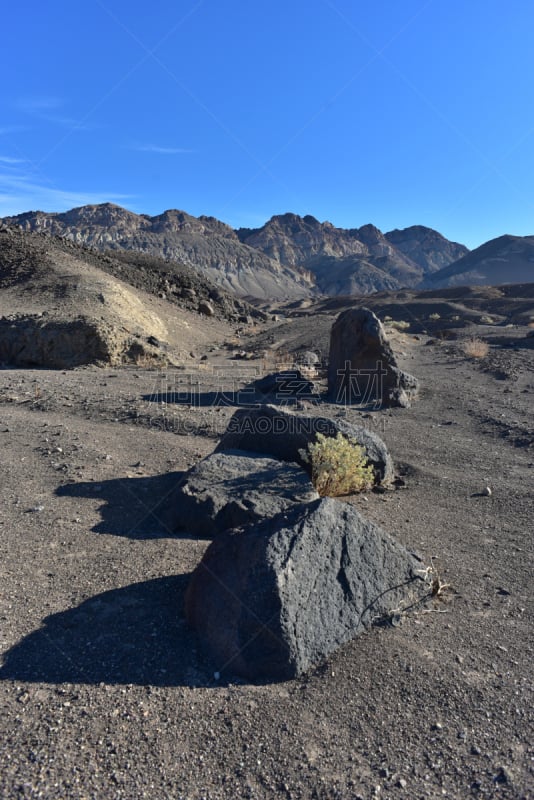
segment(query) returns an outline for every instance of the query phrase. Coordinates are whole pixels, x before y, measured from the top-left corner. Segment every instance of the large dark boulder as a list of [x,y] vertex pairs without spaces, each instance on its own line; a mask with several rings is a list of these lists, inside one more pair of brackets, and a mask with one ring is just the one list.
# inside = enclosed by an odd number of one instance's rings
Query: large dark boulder
[[250,452],[232,451],[213,453],[194,466],[174,492],[169,503],[171,526],[175,531],[184,530],[193,535],[210,538],[225,530],[272,517],[294,505],[312,501],[319,498],[306,472],[296,464],[285,463]]
[[328,375],[328,391],[333,401],[349,405],[370,405],[376,408],[397,406],[408,407],[418,394],[418,380],[399,368],[381,322],[372,311],[366,308],[356,308],[343,311],[335,321],[331,329]]
[[346,503],[327,498],[299,506],[257,525],[251,525],[239,531],[223,533],[211,544],[193,575],[186,594],[186,617],[206,647],[217,671],[240,675],[249,679],[276,680],[290,679],[312,669],[337,648],[360,634],[365,628],[427,596],[430,588],[423,578],[422,564],[400,544]]
[[265,405],[254,408],[240,408],[233,414],[215,452],[235,449],[266,454],[284,461],[295,462],[307,468],[300,451],[306,451],[308,444],[315,441],[317,432],[331,438],[340,433],[365,450],[368,459],[375,471],[375,482],[386,485],[392,482],[394,475],[393,462],[385,444],[379,436],[363,426],[357,426],[340,419],[332,419],[320,416],[310,416],[292,413],[284,409],[269,405]]

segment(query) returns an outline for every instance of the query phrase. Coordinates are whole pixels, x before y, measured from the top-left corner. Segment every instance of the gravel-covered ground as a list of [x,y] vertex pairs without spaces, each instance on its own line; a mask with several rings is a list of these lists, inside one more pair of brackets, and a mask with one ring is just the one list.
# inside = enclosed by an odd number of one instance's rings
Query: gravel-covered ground
[[[532,536],[534,351],[530,348],[505,349],[495,343],[486,362],[466,359],[455,343],[426,346],[424,338],[404,337],[402,365],[423,381],[421,399],[410,409],[363,414],[351,408],[346,415],[374,428],[388,443],[407,488],[350,498],[361,511],[437,566],[444,594],[425,610],[403,617],[397,626],[375,629],[343,648],[312,674],[291,682],[261,685],[215,680],[218,665],[207,662],[183,619],[184,589],[208,542],[173,536],[166,526],[165,499],[183,471],[212,450],[232,411],[231,405],[211,406],[223,378],[229,403],[237,362],[213,355],[193,372],[87,368],[65,373],[42,370],[0,370],[1,518],[2,557],[0,594],[2,664],[0,690],[2,696],[0,794],[2,798],[125,798],[291,798],[300,800],[342,798],[534,798]],[[203,402],[177,405],[175,395],[193,384]],[[241,366],[236,382],[264,366],[253,360]],[[325,407],[320,413],[344,413],[340,407]]]

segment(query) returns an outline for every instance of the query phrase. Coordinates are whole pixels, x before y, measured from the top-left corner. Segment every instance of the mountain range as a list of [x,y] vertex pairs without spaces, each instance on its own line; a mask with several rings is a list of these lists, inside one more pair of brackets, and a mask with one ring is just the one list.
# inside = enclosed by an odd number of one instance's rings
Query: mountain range
[[295,299],[319,295],[351,295],[418,287],[429,288],[471,284],[483,285],[534,280],[534,237],[501,236],[470,252],[464,245],[450,241],[433,229],[423,226],[414,226],[384,233],[371,224],[351,229],[338,228],[329,222],[320,222],[311,215],[301,216],[291,213],[274,216],[260,228],[233,228],[213,217],[205,216],[195,217],[179,210],[169,210],[157,216],[136,214],[112,203],[79,207],[63,213],[31,212],[4,218],[4,222],[32,232],[47,232],[102,251],[133,250],[193,267],[224,289],[238,296],[272,300]]

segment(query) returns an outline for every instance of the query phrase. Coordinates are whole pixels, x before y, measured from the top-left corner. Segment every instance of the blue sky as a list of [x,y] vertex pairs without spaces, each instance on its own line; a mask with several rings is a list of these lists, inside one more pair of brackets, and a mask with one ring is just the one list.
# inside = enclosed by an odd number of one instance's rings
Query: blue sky
[[371,222],[383,230],[423,223],[471,247],[504,233],[534,234],[534,47],[534,6],[524,0],[273,0],[154,0],[150,3],[133,0],[29,0],[21,6],[5,5],[2,16],[0,136],[0,216],[31,210],[59,211],[87,203],[115,202],[139,213],[157,214],[170,207],[217,217],[234,226],[261,226],[273,213],[308,213],[342,227],[356,227]]

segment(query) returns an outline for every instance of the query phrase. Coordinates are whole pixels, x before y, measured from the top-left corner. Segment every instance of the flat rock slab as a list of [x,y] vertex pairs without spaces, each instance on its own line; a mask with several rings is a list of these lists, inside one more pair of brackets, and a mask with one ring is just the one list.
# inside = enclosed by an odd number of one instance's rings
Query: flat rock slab
[[385,485],[390,484],[394,478],[394,467],[392,459],[384,442],[378,435],[364,427],[353,425],[343,420],[332,419],[327,417],[295,414],[275,406],[265,405],[254,408],[239,408],[232,416],[215,452],[235,449],[266,454],[284,461],[297,463],[307,469],[306,463],[303,459],[300,450],[306,451],[309,444],[315,442],[317,432],[331,438],[341,433],[351,441],[364,449],[368,460],[375,470],[375,483]]
[[306,472],[296,464],[286,463],[249,452],[230,451],[213,453],[201,461],[187,473],[183,482],[174,492],[171,501],[171,517],[174,530],[185,530],[194,535],[210,538],[225,530],[260,521],[288,509],[296,503],[306,503],[319,498]]
[[421,577],[423,565],[400,544],[346,503],[325,498],[238,531],[224,533],[211,544],[193,575],[186,594],[186,617],[207,649],[217,671],[240,675],[253,680],[284,680],[303,674],[317,665],[340,646],[362,633],[366,628],[429,594],[429,584]]
[[282,401],[293,399],[309,399],[318,397],[318,393],[312,381],[305,377],[299,369],[292,369],[269,374],[259,379],[254,382],[254,388],[257,393],[264,396],[271,395],[275,396],[277,400]]

